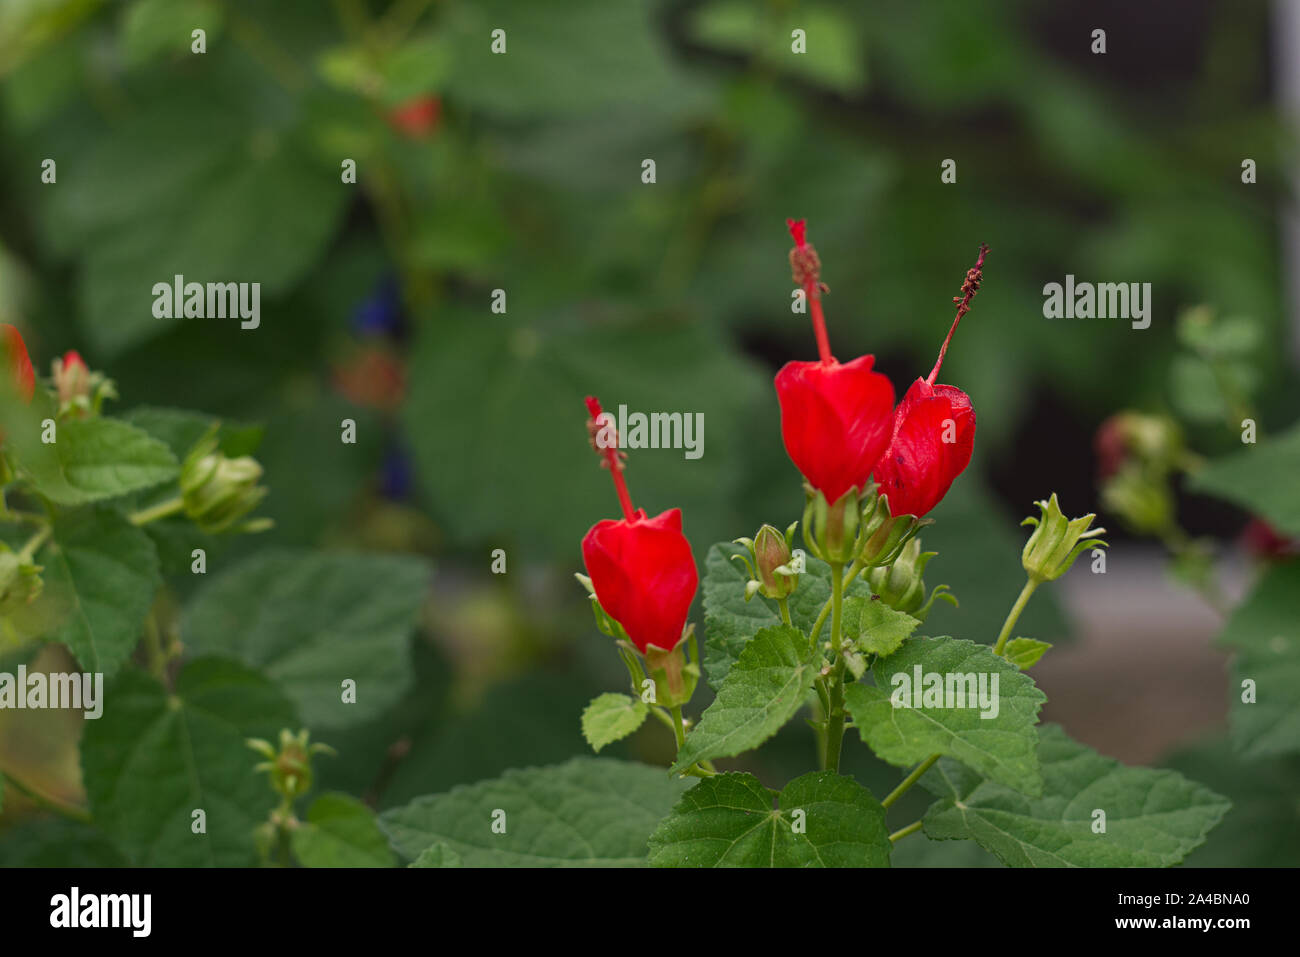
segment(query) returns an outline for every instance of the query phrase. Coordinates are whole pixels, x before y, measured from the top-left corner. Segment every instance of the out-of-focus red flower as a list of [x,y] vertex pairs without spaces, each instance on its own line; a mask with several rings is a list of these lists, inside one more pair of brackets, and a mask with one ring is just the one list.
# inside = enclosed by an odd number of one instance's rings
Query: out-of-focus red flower
[[1276,531],[1271,525],[1259,518],[1252,518],[1241,534],[1241,541],[1244,548],[1257,558],[1268,561],[1278,561],[1294,557],[1300,553],[1300,543]]
[[852,487],[863,489],[891,437],[894,390],[889,378],[873,370],[874,357],[867,354],[842,365],[831,353],[821,303],[820,261],[813,246],[807,242],[805,220],[786,220],[795,245],[790,254],[793,279],[804,290],[811,313],[820,356],[820,361],[790,361],[777,374],[774,381],[781,410],[783,442],[792,461],[812,486],[823,493],[829,504],[835,502]]
[[437,128],[441,114],[441,101],[439,97],[431,95],[423,95],[407,101],[389,112],[388,120],[393,129],[404,136],[413,139],[424,139],[433,135]]
[[55,363],[54,382],[61,405],[77,398],[89,396],[91,389],[91,372],[77,350],[69,350],[63,355],[61,362]]
[[400,406],[406,391],[406,366],[403,360],[383,348],[375,347],[361,350],[353,357],[335,367],[333,377],[335,390],[357,405],[388,411]]
[[3,351],[8,378],[8,385],[15,390],[25,403],[31,403],[35,389],[35,375],[25,343],[17,328],[9,324],[0,324],[0,347]]
[[924,516],[942,500],[956,478],[968,465],[972,455],[976,421],[975,413],[969,396],[957,387],[935,383],[953,335],[982,282],[982,267],[988,248],[982,244],[977,263],[968,271],[959,296],[952,299],[958,306],[957,313],[929,377],[914,381],[896,411],[891,443],[874,471],[882,494],[887,495],[891,514]]
[[649,519],[643,510],[633,510],[622,474],[623,466],[617,434],[612,425],[601,422],[602,410],[598,400],[588,396],[588,428],[594,448],[602,455],[602,464],[611,471],[624,515],[623,519],[598,521],[585,535],[582,542],[584,562],[596,596],[605,613],[618,622],[643,655],[651,645],[670,652],[682,639],[687,617],[698,583],[698,574],[689,542],[682,533],[681,509],[671,509]]

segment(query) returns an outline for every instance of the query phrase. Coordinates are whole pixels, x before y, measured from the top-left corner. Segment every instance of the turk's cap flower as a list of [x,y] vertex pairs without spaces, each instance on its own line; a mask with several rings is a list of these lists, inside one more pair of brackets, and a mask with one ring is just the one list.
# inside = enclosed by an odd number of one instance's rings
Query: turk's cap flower
[[1083,551],[1108,545],[1096,536],[1106,533],[1104,528],[1090,528],[1095,512],[1073,519],[1067,518],[1060,508],[1054,492],[1048,500],[1035,503],[1040,509],[1040,517],[1029,516],[1020,524],[1036,526],[1022,553],[1022,565],[1031,578],[1038,581],[1052,581],[1064,574]]
[[59,405],[58,413],[60,417],[84,418],[98,414],[104,401],[118,398],[115,383],[100,372],[91,370],[77,351],[69,350],[61,357],[56,357],[52,362],[52,382],[55,388]]
[[791,460],[812,487],[820,492],[828,502],[836,502],[852,488],[865,489],[873,469],[889,445],[894,421],[894,388],[888,377],[874,370],[874,356],[865,355],[846,363],[835,361],[789,361],[776,375],[774,382],[780,406],[783,443]]
[[189,451],[181,467],[180,486],[185,514],[204,531],[215,535],[224,532],[259,532],[271,527],[271,519],[244,519],[264,499],[268,490],[259,484],[264,471],[257,460],[248,455],[230,459],[220,449],[215,427]]
[[941,384],[934,385],[919,377],[911,386],[896,410],[892,438],[874,471],[875,479],[888,496],[894,513],[924,517],[943,499],[955,480],[968,466],[972,456],[976,426],[976,416],[969,396],[957,387]]
[[681,509],[671,509],[649,519],[643,510],[636,510],[630,519],[604,520],[591,527],[582,542],[583,557],[592,590],[604,612],[620,626],[642,655],[652,646],[669,652],[683,640],[687,616],[698,585],[698,575],[690,545],[682,532]]
[[17,395],[24,403],[31,403],[35,389],[35,375],[23,337],[15,326],[8,324],[0,324],[0,361],[3,365],[5,379],[3,387],[6,392]]
[[731,556],[744,564],[750,576],[745,588],[745,601],[760,593],[770,599],[788,598],[797,588],[799,574],[792,566],[793,554],[792,544],[797,522],[791,524],[783,534],[768,523],[761,527],[754,538],[741,538],[734,541],[747,549],[748,555]]

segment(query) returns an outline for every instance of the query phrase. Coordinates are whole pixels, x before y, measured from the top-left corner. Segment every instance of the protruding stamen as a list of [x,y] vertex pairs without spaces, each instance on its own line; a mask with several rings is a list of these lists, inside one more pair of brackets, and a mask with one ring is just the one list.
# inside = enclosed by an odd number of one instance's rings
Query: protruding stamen
[[795,244],[789,255],[793,281],[803,289],[809,304],[820,357],[824,363],[834,362],[830,349],[820,298],[821,291],[828,291],[828,287],[820,280],[820,261],[815,249],[806,239],[806,220],[787,219],[787,226]]
[[953,335],[962,318],[970,309],[970,305],[982,282],[982,267],[989,248],[987,244],[981,243],[976,264],[967,273],[961,289],[961,295],[951,300],[958,305],[957,313],[938,355],[937,360],[926,381],[930,385],[934,385],[940,370]]
[[625,519],[630,522],[636,520],[635,514],[623,475],[626,453],[619,450],[618,443],[618,433],[612,421],[601,422],[603,411],[598,398],[588,395],[585,400],[589,416],[587,424],[591,446],[601,457],[601,465],[610,471]]

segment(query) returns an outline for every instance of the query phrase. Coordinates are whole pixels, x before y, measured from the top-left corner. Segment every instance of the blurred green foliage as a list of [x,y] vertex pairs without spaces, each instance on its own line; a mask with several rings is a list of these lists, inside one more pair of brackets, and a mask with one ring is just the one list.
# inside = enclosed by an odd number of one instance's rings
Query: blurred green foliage
[[[989,642],[1020,585],[1018,520],[1053,489],[1090,487],[1053,458],[1058,436],[1025,432],[1040,404],[1064,411],[1060,433],[1081,437],[1114,408],[1195,402],[1200,366],[1161,376],[1177,349],[1173,317],[1201,301],[1254,318],[1253,334],[1273,343],[1283,335],[1275,214],[1284,144],[1256,64],[1231,53],[1264,45],[1267,7],[1254,1],[1189,19],[1200,44],[1180,83],[1144,86],[1088,54],[1083,4],[928,2],[603,2],[307,0],[14,0],[0,10],[0,169],[0,319],[21,325],[39,369],[70,347],[119,381],[122,406],[185,407],[266,429],[260,450],[276,529],[254,541],[211,544],[219,568],[269,546],[341,546],[421,553],[437,561],[434,610],[409,644],[416,667],[361,723],[325,737],[342,755],[319,769],[324,783],[389,805],[514,767],[584,753],[577,713],[592,694],[621,685],[621,673],[572,582],[582,533],[616,504],[584,441],[581,397],[594,392],[611,408],[705,413],[705,456],[692,462],[673,450],[632,451],[627,474],[635,501],[651,513],[679,505],[701,562],[710,544],[799,516],[799,479],[782,451],[770,375],[781,362],[814,354],[805,317],[791,315],[785,217],[805,217],[824,264],[830,334],[840,358],[874,351],[900,393],[928,370],[951,317],[950,301],[981,240],[992,246],[984,287],[945,364],[943,378],[969,392],[979,413],[979,453],[924,535],[932,583],[949,582],[962,607],[936,606],[927,630]],[[1086,280],[1154,283],[1154,323],[1140,334],[1123,322],[1044,320],[1041,287],[1069,273]],[[179,273],[198,281],[261,282],[262,324],[154,318],[150,287]],[[99,860],[112,851],[47,824],[49,853],[39,856],[31,824],[7,830],[1,853],[6,862]],[[1264,420],[1282,423],[1295,411],[1283,349],[1260,350],[1249,368]],[[376,353],[392,357],[405,384],[393,402],[348,386],[348,372]],[[808,743],[787,731],[759,754],[763,771],[782,781],[806,767]],[[1052,638],[1067,626],[1046,593],[1021,621],[1024,632]],[[999,467],[1033,489],[1023,502],[1001,502],[988,479]],[[432,97],[437,104],[427,129],[403,128],[393,110]],[[655,731],[643,731],[612,752],[666,761]],[[1119,23],[1109,37],[1116,55],[1159,39]],[[164,521],[148,530],[165,556],[189,551]],[[506,548],[510,573],[498,582],[488,571],[492,548]],[[195,648],[243,640],[206,627]],[[1261,183],[1241,185],[1240,160],[1257,159]],[[190,575],[168,579],[181,602],[196,589]],[[338,443],[343,418],[358,422],[358,444]],[[808,54],[790,54],[790,30],[807,31]],[[939,182],[943,159],[957,159],[957,184]],[[492,29],[506,29],[508,54],[490,52]],[[243,590],[257,592],[258,566],[242,565]],[[190,609],[229,600],[205,587]],[[507,291],[506,314],[489,310],[493,289]],[[41,182],[43,159],[57,160],[57,183]],[[206,30],[206,53],[191,53],[193,29]],[[356,185],[341,181],[343,160],[356,160]],[[643,159],[656,160],[656,183],[641,182]],[[885,770],[852,766],[865,782]]]

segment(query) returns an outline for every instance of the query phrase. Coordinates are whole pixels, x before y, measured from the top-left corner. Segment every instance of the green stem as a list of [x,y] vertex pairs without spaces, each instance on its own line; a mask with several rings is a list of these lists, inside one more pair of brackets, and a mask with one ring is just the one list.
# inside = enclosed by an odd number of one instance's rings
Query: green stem
[[1017,621],[1039,583],[1037,579],[1031,577],[1027,581],[1005,620],[998,638],[993,650],[995,654],[1001,655],[1005,645]]
[[[815,647],[818,637],[828,615],[832,608],[832,602],[828,600],[814,622],[810,635],[811,642]],[[842,584],[842,589],[846,590],[863,568],[856,560],[845,575]]]
[[673,723],[673,728],[676,739],[677,747],[679,752],[684,745],[685,739],[682,710],[680,705],[676,705],[671,708]]
[[914,769],[888,796],[881,801],[882,807],[888,808],[904,794],[938,761],[941,755],[935,754],[928,758]]
[[8,772],[0,772],[0,776],[15,790],[25,796],[39,807],[53,812],[71,820],[86,823],[91,822],[91,815],[84,809],[64,804],[40,793],[16,778]]
[[128,519],[133,525],[140,526],[145,525],[157,520],[167,517],[180,511],[184,508],[184,500],[182,496],[175,497],[131,514]]
[[31,536],[18,553],[19,562],[24,564],[31,561],[35,554],[49,537],[52,533],[52,525],[46,525]]
[[831,563],[832,587],[831,605],[832,653],[835,662],[829,689],[826,728],[825,769],[838,774],[845,720],[844,701],[844,683],[845,663],[840,647],[842,639],[842,603],[844,582],[841,577],[842,563]]
[[782,597],[777,600],[778,605],[780,610],[783,622],[789,626],[793,625],[787,598]]
[[907,836],[920,830],[922,826],[922,820],[917,820],[911,824],[889,835],[889,841],[895,842]]
[[151,613],[145,621],[145,643],[149,672],[161,682],[165,678],[167,658],[162,645],[160,633],[156,619]]

